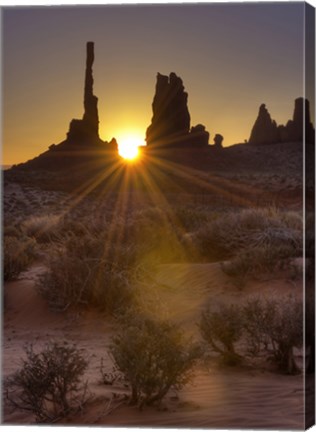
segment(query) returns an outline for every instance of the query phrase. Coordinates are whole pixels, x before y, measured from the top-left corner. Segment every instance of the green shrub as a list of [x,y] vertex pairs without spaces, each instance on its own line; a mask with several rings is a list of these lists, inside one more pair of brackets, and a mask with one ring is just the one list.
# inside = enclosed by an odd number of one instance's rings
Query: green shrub
[[243,328],[243,324],[241,311],[239,307],[235,305],[229,305],[219,304],[216,309],[207,308],[202,314],[199,326],[201,334],[203,338],[213,351],[220,354],[222,359],[223,363],[232,365],[240,362],[241,356],[235,351],[235,344],[241,339]]
[[3,277],[4,281],[9,281],[14,279],[31,264],[34,259],[36,255],[36,242],[32,239],[26,237],[22,237],[18,238],[17,237],[5,236],[3,243]]
[[119,334],[114,337],[110,350],[117,368],[131,385],[131,404],[150,405],[163,399],[171,387],[179,388],[188,382],[191,375],[191,371],[199,355],[199,350],[183,338],[182,334],[172,325],[165,322],[156,322],[149,319],[139,317],[133,319],[129,318]]
[[22,362],[22,367],[8,378],[5,383],[6,395],[8,401],[15,408],[32,412],[35,416],[36,422],[51,422],[66,415],[71,411],[81,406],[86,401],[86,390],[87,386],[81,384],[81,379],[88,365],[87,361],[76,347],[57,343],[48,343],[43,350],[39,352],[35,352],[32,345],[26,346],[26,358]]

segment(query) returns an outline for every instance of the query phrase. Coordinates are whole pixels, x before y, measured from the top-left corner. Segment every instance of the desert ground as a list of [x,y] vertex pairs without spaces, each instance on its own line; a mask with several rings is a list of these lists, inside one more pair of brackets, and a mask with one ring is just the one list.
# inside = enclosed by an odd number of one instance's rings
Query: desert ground
[[[2,366],[3,380],[18,370],[25,355],[24,347],[31,342],[38,351],[49,341],[65,342],[77,346],[89,361],[83,379],[87,380],[89,396],[85,404],[53,422],[59,425],[92,425],[203,428],[221,428],[304,429],[304,375],[298,370],[294,373],[279,369],[266,352],[256,356],[246,355],[243,339],[235,345],[243,353],[242,360],[234,365],[225,364],[218,353],[210,348],[202,337],[199,328],[200,317],[207,305],[243,305],[252,299],[274,300],[281,303],[289,298],[298,302],[302,301],[302,253],[298,244],[301,236],[300,226],[302,219],[299,177],[286,177],[282,171],[264,176],[244,171],[225,175],[216,175],[216,188],[232,191],[230,196],[247,195],[249,191],[266,191],[265,185],[269,183],[270,191],[286,198],[279,207],[273,196],[274,203],[252,206],[236,199],[216,201],[206,193],[199,195],[160,194],[157,190],[150,195],[131,193],[126,197],[121,193],[78,198],[65,191],[46,190],[9,179],[4,181],[4,238],[10,238],[13,245],[27,243],[32,250],[32,257],[5,281],[3,291],[4,300]],[[124,247],[130,246],[124,234],[129,227],[142,245],[139,264],[133,274],[132,283],[133,297],[138,309],[154,320],[164,320],[181,329],[185,336],[207,348],[205,353],[194,366],[191,380],[180,390],[172,388],[158,405],[141,407],[129,405],[130,387],[126,380],[118,379],[108,383],[104,378],[110,376],[115,364],[109,349],[113,337],[120,329],[113,310],[79,302],[59,301],[51,298],[43,286],[53,279],[45,279],[45,274],[59,267],[52,267],[51,256],[67,258],[68,242],[92,237],[97,240],[103,230],[108,231],[111,241]],[[284,259],[275,258],[273,263],[252,263],[245,274],[233,273],[231,265],[255,238],[275,247],[275,234],[288,245],[288,238],[293,248]],[[214,223],[222,230],[221,219],[231,220],[237,217],[231,224],[242,224],[242,218],[247,217],[248,228],[240,233],[240,247],[232,242],[231,253],[209,250],[212,246],[203,242],[205,231],[214,234]],[[36,420],[33,413],[12,407],[6,397],[4,387],[2,418],[3,424],[34,424]],[[213,177],[202,171],[194,174],[203,182],[211,181]],[[8,262],[14,261],[21,251],[8,249]],[[270,222],[266,226],[260,225],[265,218]],[[227,238],[231,232],[227,227]]]

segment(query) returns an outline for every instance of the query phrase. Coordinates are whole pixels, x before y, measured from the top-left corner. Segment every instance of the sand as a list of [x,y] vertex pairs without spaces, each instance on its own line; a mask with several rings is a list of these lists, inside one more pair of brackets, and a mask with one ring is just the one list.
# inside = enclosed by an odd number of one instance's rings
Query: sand
[[[178,393],[170,392],[160,407],[146,408],[141,411],[135,407],[128,406],[123,396],[129,391],[123,384],[107,385],[101,384],[100,363],[102,357],[105,366],[110,371],[113,363],[107,353],[107,347],[115,330],[113,319],[95,311],[73,309],[61,314],[51,311],[36,290],[36,280],[45,269],[42,262],[33,265],[15,281],[4,284],[5,304],[3,336],[3,378],[18,369],[25,344],[31,342],[38,348],[49,340],[65,340],[76,344],[85,351],[90,360],[86,375],[92,397],[82,411],[57,423],[61,425],[88,425],[207,428],[238,428],[304,429],[303,375],[283,375],[267,369],[247,366],[229,367],[219,366],[215,358],[206,365],[201,364],[196,368],[193,381]],[[193,337],[199,338],[197,325],[201,311],[209,301],[236,302],[259,293],[269,296],[301,295],[302,287],[298,281],[294,283],[282,276],[249,282],[242,291],[234,287],[229,279],[221,270],[219,263],[181,264],[161,265],[150,282],[139,287],[143,292],[143,306],[160,316],[174,321]],[[6,424],[29,424],[34,422],[33,415],[20,411],[12,411],[4,404],[2,421]]]

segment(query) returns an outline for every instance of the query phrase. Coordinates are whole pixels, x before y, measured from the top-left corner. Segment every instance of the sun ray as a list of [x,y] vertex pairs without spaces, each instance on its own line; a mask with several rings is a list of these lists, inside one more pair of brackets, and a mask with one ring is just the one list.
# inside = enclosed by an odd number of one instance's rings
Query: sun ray
[[259,196],[265,192],[257,187],[251,187],[244,185],[239,185],[228,179],[214,175],[205,174],[202,172],[175,162],[170,161],[156,157],[152,157],[151,162],[159,167],[163,170],[176,175],[184,179],[192,184],[201,188],[224,198],[228,201],[240,205],[248,206],[254,204],[254,199],[248,198],[242,195],[252,196],[251,195]]

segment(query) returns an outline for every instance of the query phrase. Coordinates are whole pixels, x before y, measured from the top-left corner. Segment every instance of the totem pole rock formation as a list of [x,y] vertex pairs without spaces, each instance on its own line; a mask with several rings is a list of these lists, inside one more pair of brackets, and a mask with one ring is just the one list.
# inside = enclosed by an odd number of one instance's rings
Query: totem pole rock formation
[[112,163],[118,156],[118,145],[114,138],[109,142],[100,140],[99,133],[98,98],[93,93],[93,78],[94,46],[94,42],[87,42],[86,49],[86,63],[83,104],[84,106],[84,113],[82,119],[73,119],[70,124],[66,139],[58,144],[52,144],[47,151],[43,153],[31,160],[17,166],[16,169],[40,169],[54,171],[58,171],[72,167],[76,164],[76,166],[82,166],[82,175],[84,175],[84,170],[88,170],[93,171],[97,165],[102,166],[105,164]]
[[169,77],[158,73],[156,85],[155,94],[152,105],[153,115],[150,126],[147,128],[146,135],[148,150],[155,148],[165,148],[163,149],[178,147],[207,146],[209,137],[208,133],[203,125],[198,125],[190,129],[190,115],[187,104],[188,98],[187,92],[185,92],[182,79],[174,73],[170,73]]
[[67,138],[68,142],[73,142],[77,144],[82,144],[94,142],[99,140],[99,134],[98,130],[99,126],[98,107],[97,108],[98,98],[93,93],[93,77],[92,68],[94,60],[94,42],[87,42],[87,46],[86,69],[85,74],[84,97],[84,114],[82,120],[74,119],[71,121]]

